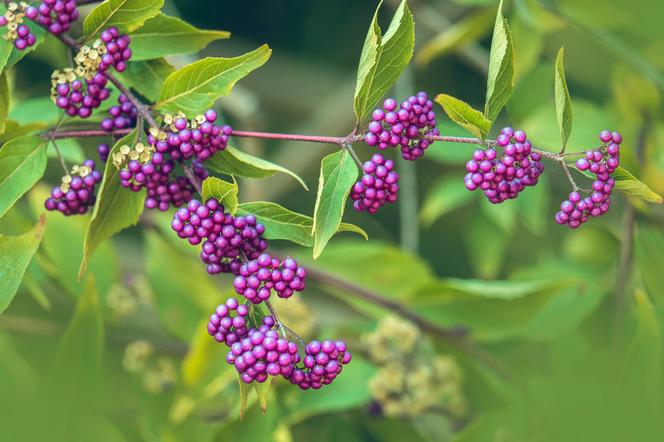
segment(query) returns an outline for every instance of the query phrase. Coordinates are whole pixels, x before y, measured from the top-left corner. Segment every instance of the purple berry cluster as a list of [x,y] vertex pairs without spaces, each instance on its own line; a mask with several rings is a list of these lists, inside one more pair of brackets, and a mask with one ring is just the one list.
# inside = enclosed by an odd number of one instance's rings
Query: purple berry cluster
[[75,0],[43,0],[37,9],[38,15],[34,20],[45,28],[51,33],[55,35],[59,35],[69,30],[72,23],[78,19],[79,13]]
[[116,129],[123,129],[133,127],[135,126],[137,117],[137,109],[125,95],[121,94],[118,98],[118,105],[115,105],[109,108],[108,112],[110,117],[103,119],[100,124],[102,130],[110,132]]
[[555,219],[558,224],[566,224],[573,229],[577,228],[584,223],[591,217],[601,216],[609,210],[611,202],[611,195],[616,182],[610,175],[619,167],[620,147],[622,139],[621,133],[605,130],[600,133],[600,139],[605,145],[599,149],[591,150],[586,152],[585,157],[579,159],[576,163],[577,168],[582,171],[588,171],[594,175],[596,179],[592,184],[592,191],[587,197],[582,198],[580,193],[575,190],[569,194],[569,198],[561,203],[560,210],[555,214]]
[[17,50],[23,50],[34,45],[36,41],[36,37],[31,31],[27,24],[23,23],[25,17],[33,21],[39,16],[39,12],[37,8],[28,5],[23,2],[19,3],[12,2],[8,4],[4,15],[0,16],[0,27],[6,27],[7,31],[3,37],[6,40],[13,42],[14,46]]
[[157,132],[153,131],[148,138],[148,142],[155,145],[157,152],[167,153],[175,160],[185,160],[192,157],[201,162],[206,160],[217,152],[225,149],[232,131],[231,127],[227,125],[221,126],[215,123],[217,119],[217,113],[211,109],[189,121],[184,115],[164,115],[164,130]]
[[360,181],[356,182],[352,188],[350,198],[354,201],[353,206],[356,211],[367,211],[373,214],[381,207],[388,202],[394,203],[397,199],[399,175],[394,170],[394,162],[390,159],[385,159],[381,154],[375,153],[371,160],[364,163],[362,167],[364,174]]
[[187,239],[190,244],[195,245],[202,244],[200,258],[207,266],[208,273],[215,274],[223,272],[240,275],[243,260],[257,258],[267,249],[268,243],[262,236],[266,228],[252,215],[236,216],[224,212],[224,207],[215,199],[210,199],[204,204],[196,200],[191,200],[188,205],[175,213],[171,226],[180,238]]
[[81,118],[87,118],[91,116],[92,110],[98,108],[104,100],[110,96],[110,89],[106,88],[107,80],[103,74],[99,73],[95,74],[91,79],[79,79],[73,69],[68,68],[61,71],[54,71],[52,78],[52,85],[51,97],[58,108],[62,109],[70,116],[78,116]]
[[322,342],[313,340],[305,348],[305,356],[303,360],[304,369],[295,369],[288,378],[290,382],[305,390],[310,388],[314,389],[318,389],[333,382],[336,377],[341,373],[343,366],[351,362],[352,356],[348,350],[344,341],[337,341],[325,340]]
[[250,383],[255,381],[261,383],[266,381],[271,376],[281,376],[303,389],[317,389],[332,382],[342,370],[342,366],[348,364],[353,357],[347,350],[345,342],[326,340],[322,342],[312,341],[306,345],[304,359],[300,354],[300,349],[297,343],[285,337],[280,337],[275,329],[276,323],[272,316],[264,316],[258,328],[248,328],[249,309],[246,304],[239,304],[235,298],[230,298],[223,304],[219,305],[210,317],[206,330],[217,342],[226,344],[230,349],[225,360],[235,367],[243,382]]
[[101,57],[101,61],[99,67],[99,72],[106,72],[112,65],[117,72],[123,72],[126,68],[126,62],[132,57],[132,52],[129,46],[131,41],[129,35],[120,34],[118,28],[113,26],[101,32],[100,38],[105,46],[105,53]]
[[402,156],[405,160],[414,160],[422,156],[432,142],[425,137],[440,135],[436,125],[436,120],[432,102],[424,91],[417,94],[403,101],[397,110],[397,101],[390,97],[384,101],[382,109],[376,109],[372,115],[372,120],[369,124],[368,131],[364,139],[369,146],[376,146],[380,149],[386,149],[390,147],[400,147]]
[[77,214],[85,214],[88,210],[95,202],[95,185],[101,181],[102,177],[101,171],[95,170],[95,162],[90,159],[84,161],[81,166],[74,166],[71,175],[63,176],[61,185],[53,188],[50,196],[44,203],[46,209],[50,211],[56,210],[62,213],[66,216]]
[[472,191],[478,189],[482,190],[491,203],[497,204],[509,199],[516,198],[526,187],[536,185],[543,170],[540,154],[532,151],[532,144],[527,140],[525,132],[507,127],[502,130],[496,141],[496,149],[478,150],[473,153],[473,159],[466,164],[467,173],[464,179],[466,188]]
[[280,261],[263,252],[257,259],[249,260],[240,266],[239,273],[233,283],[236,292],[252,303],[257,304],[269,299],[273,289],[280,298],[288,298],[296,291],[302,291],[305,287],[306,272],[303,267],[299,267],[294,259],[288,258]]

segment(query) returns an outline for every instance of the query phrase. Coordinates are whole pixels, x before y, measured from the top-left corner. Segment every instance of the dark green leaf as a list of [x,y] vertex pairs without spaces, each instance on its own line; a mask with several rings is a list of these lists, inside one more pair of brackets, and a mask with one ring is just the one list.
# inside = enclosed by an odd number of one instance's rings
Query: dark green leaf
[[444,177],[432,184],[422,204],[419,216],[420,222],[425,226],[430,226],[438,219],[447,213],[465,205],[475,197],[474,193],[467,190],[463,183],[463,176],[456,176]]
[[[107,161],[105,169],[103,179],[98,192],[97,199],[85,236],[83,251],[83,257],[79,272],[79,280],[86,271],[90,257],[102,242],[107,240],[120,231],[138,223],[144,207],[145,191],[134,192],[120,186],[119,171],[111,161]],[[137,135],[133,131],[117,142],[111,150],[110,157],[115,152],[119,150],[122,145],[133,143]]]
[[228,95],[236,82],[264,64],[270,58],[271,50],[266,44],[253,51],[235,58],[206,58],[185,66],[168,76],[161,91],[159,101],[154,107],[162,111],[173,112],[181,111],[189,116],[193,116],[204,111],[212,105],[217,98]]
[[107,0],[97,6],[88,14],[83,23],[83,29],[86,37],[90,38],[95,36],[111,26],[115,26],[122,32],[129,32],[138,28],[147,20],[158,14],[163,5],[163,0]]
[[297,174],[283,167],[258,157],[253,156],[231,146],[227,146],[224,150],[217,153],[205,162],[205,166],[214,171],[225,174],[245,177],[250,178],[263,178],[271,176],[278,172],[286,173],[298,181],[304,189],[308,191],[306,184]]
[[129,86],[151,101],[157,101],[167,77],[176,70],[164,59],[146,60],[145,61],[129,62],[125,71],[119,77]]
[[8,78],[6,73],[2,73],[0,76],[0,135],[4,133],[10,107],[10,101],[11,93]]
[[502,14],[502,0],[501,0],[497,13],[491,47],[487,85],[486,100],[484,114],[490,120],[494,121],[509,99],[513,90],[514,58],[512,37],[508,24]]
[[11,206],[43,176],[47,161],[46,143],[42,138],[35,136],[23,136],[9,141],[0,148],[0,218],[4,215]]
[[215,177],[207,177],[202,184],[202,195],[204,200],[206,201],[211,198],[214,198],[224,205],[225,209],[232,214],[234,214],[238,206],[238,186],[236,182],[230,183]]
[[193,53],[202,49],[212,41],[229,38],[230,33],[223,31],[201,30],[178,18],[160,14],[144,22],[146,23],[131,34],[131,47],[133,52],[132,61],[160,58],[169,55]]
[[562,147],[565,147],[569,138],[572,128],[572,111],[571,100],[566,80],[564,66],[564,48],[561,47],[556,58],[555,71],[555,99],[557,120],[561,135]]
[[443,94],[439,94],[434,100],[441,105],[450,119],[467,130],[476,137],[483,139],[485,138],[491,126],[491,122],[479,111],[476,110],[465,102],[449,95]]
[[[243,203],[238,206],[237,212],[241,215],[252,214],[256,216],[259,222],[266,226],[264,237],[268,239],[274,239],[287,240],[308,247],[313,247],[314,242],[312,234],[313,220],[311,217],[291,211],[273,202],[253,202],[249,203]],[[354,232],[368,239],[367,233],[359,227],[351,224],[341,223],[337,232]]]
[[377,17],[380,7],[380,3],[375,13],[366,37],[359,63],[354,101],[354,108],[358,123],[366,118],[378,102],[393,86],[410,61],[413,53],[414,43],[414,25],[413,18],[406,1],[402,0],[393,17],[389,27],[383,37],[381,34],[381,30],[377,23]]
[[661,204],[663,200],[662,196],[653,191],[648,185],[642,182],[626,169],[620,167],[614,172],[613,177],[616,183],[615,188],[630,196],[638,197],[648,202]]
[[322,252],[327,243],[338,230],[342,219],[346,201],[352,187],[358,176],[358,169],[348,151],[344,149],[322,158],[318,190],[313,220],[313,227],[312,231],[314,238],[313,255],[316,259]]
[[0,235],[0,314],[6,309],[11,302],[23,278],[26,269],[41,242],[45,226],[45,218],[42,216],[32,230],[20,236],[13,237]]
[[493,9],[485,8],[470,13],[451,25],[422,45],[416,56],[416,61],[418,65],[427,65],[431,60],[442,57],[447,54],[460,49],[469,43],[485,36],[489,30],[494,17]]

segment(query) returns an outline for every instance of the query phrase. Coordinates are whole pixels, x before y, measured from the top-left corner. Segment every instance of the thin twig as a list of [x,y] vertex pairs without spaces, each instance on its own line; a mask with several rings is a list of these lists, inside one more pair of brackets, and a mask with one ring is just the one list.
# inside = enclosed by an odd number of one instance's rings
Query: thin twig
[[285,328],[283,324],[280,320],[278,316],[269,299],[265,299],[264,303],[268,309],[268,310],[275,321],[281,332],[283,337],[287,339],[287,334]]
[[194,187],[198,193],[202,196],[202,191],[201,182],[195,174],[191,166],[182,162],[182,168],[187,178]]
[[63,170],[65,175],[69,175],[69,173],[70,173],[63,156],[57,144],[53,138],[51,142],[56,152],[56,156],[58,157],[60,164]]
[[563,159],[559,159],[558,162],[564,171],[568,179],[571,184],[574,191],[577,192],[579,191],[579,187],[576,183],[572,176],[568,166]]

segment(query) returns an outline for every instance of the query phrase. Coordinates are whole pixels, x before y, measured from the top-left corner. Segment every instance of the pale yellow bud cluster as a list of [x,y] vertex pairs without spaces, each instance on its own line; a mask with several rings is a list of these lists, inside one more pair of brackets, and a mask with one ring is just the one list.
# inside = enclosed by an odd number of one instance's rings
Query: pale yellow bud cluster
[[277,297],[273,297],[271,302],[281,321],[285,324],[290,324],[298,334],[305,339],[311,337],[314,331],[314,317],[312,311],[300,297],[293,296],[287,299]]
[[139,377],[145,389],[149,392],[155,394],[159,393],[175,383],[177,379],[177,373],[175,365],[172,359],[163,357],[155,358],[154,355],[155,351],[153,345],[147,341],[139,340],[130,343],[125,349],[123,360],[123,366],[129,372]]
[[109,290],[106,297],[106,303],[113,314],[117,317],[124,317],[134,313],[142,306],[146,306],[150,305],[153,299],[152,289],[146,277],[138,274],[130,286],[119,284],[114,284]]
[[86,45],[82,46],[74,58],[76,65],[75,72],[77,76],[85,78],[89,80],[92,79],[97,72],[100,65],[102,55],[107,52],[106,47],[100,39],[96,39],[90,46]]
[[23,23],[25,15],[25,10],[28,5],[24,2],[17,3],[15,2],[11,2],[7,4],[7,9],[4,14],[4,16],[7,22],[6,26],[7,30],[3,37],[6,40],[13,41],[19,38],[17,31],[19,25]]
[[462,391],[463,377],[461,367],[449,356],[435,355],[430,345],[413,324],[395,317],[387,317],[381,321],[375,331],[363,337],[370,358],[378,365],[379,369],[375,376],[369,381],[369,390],[373,398],[379,403],[384,414],[391,417],[407,417],[416,415],[436,406],[446,408],[454,417],[461,417],[466,411],[466,401]]
[[119,169],[128,163],[129,161],[134,160],[142,164],[146,164],[150,161],[155,150],[154,146],[147,144],[139,143],[134,144],[133,148],[128,145],[123,145],[115,152],[111,155],[112,164]]
[[202,124],[207,121],[205,115],[201,114],[197,115],[192,119],[188,119],[184,113],[181,111],[175,114],[164,114],[163,119],[164,126],[168,128],[172,132],[177,132],[181,130],[174,125],[175,121],[179,119],[185,119],[187,122],[187,129],[196,129]]
[[63,192],[67,192],[70,188],[73,176],[78,176],[82,178],[87,176],[92,173],[92,169],[90,167],[82,165],[74,165],[71,170],[70,174],[64,175],[61,180],[60,188]]
[[55,102],[58,96],[56,89],[59,84],[70,84],[77,79],[76,71],[72,68],[65,68],[61,70],[56,70],[52,73],[51,78],[51,99]]
[[380,321],[378,328],[372,333],[365,335],[363,339],[368,349],[371,359],[378,363],[384,363],[393,358],[394,354],[405,354],[411,352],[420,338],[420,333],[417,327],[410,323],[393,316],[389,316]]

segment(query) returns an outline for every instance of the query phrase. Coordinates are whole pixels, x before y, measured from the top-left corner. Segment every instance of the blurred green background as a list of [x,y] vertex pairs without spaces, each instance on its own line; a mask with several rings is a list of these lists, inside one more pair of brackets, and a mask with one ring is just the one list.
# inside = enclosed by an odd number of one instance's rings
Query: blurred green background
[[[618,194],[609,214],[573,231],[555,224],[553,216],[570,187],[561,169],[548,162],[541,184],[496,207],[463,187],[464,164],[473,146],[436,143],[418,163],[397,163],[402,177],[400,201],[373,216],[348,210],[345,219],[367,230],[370,242],[345,234],[334,238],[320,259],[312,261],[310,250],[276,242],[272,246],[289,253],[316,271],[303,295],[277,306],[287,324],[306,338],[345,338],[355,357],[332,387],[304,393],[280,381],[273,383],[264,416],[252,391],[244,420],[239,421],[240,395],[235,373],[224,361],[225,351],[205,334],[206,317],[233,291],[230,277],[208,277],[192,248],[182,245],[169,230],[169,214],[145,214],[143,225],[124,231],[95,254],[87,280],[76,281],[86,220],[48,213],[46,235],[13,304],[0,318],[0,440],[13,441],[405,441],[655,441],[664,439],[662,343],[664,308],[664,208]],[[600,129],[620,130],[624,137],[621,163],[659,194],[664,193],[664,129],[661,97],[664,90],[664,5],[654,0],[514,0],[504,4],[516,51],[516,92],[493,131],[508,124],[525,130],[536,146],[556,150],[559,142],[553,99],[553,62],[560,46],[565,45],[567,78],[573,102],[574,124],[569,149],[594,148]],[[352,101],[358,57],[376,2],[363,0],[219,2],[212,0],[166,2],[165,10],[202,28],[230,30],[233,38],[210,45],[200,55],[233,56],[268,42],[275,52],[267,65],[241,82],[219,105],[227,121],[236,129],[345,136],[353,127]],[[484,101],[488,51],[497,3],[493,0],[411,1],[417,32],[415,60],[394,90],[398,100],[420,90],[455,95],[479,109]],[[48,98],[51,70],[68,64],[65,50],[53,39],[24,60],[11,72],[15,90],[11,118],[25,125],[37,119],[55,121],[58,116]],[[236,146],[294,170],[315,189],[320,159],[332,146],[237,139]],[[312,214],[316,191],[305,192],[286,175],[240,182],[241,201],[272,200],[300,213]],[[60,178],[56,160],[51,158],[45,182],[0,221],[2,234],[18,234],[33,226],[48,188]],[[396,313],[358,295],[358,289],[400,304],[447,332],[418,328]],[[69,158],[96,157],[95,143],[62,143]],[[437,109],[442,134],[465,135]],[[389,19],[396,2],[386,0],[381,21]],[[177,57],[170,61],[180,66],[195,58]],[[367,158],[371,151],[358,145],[359,156]]]

